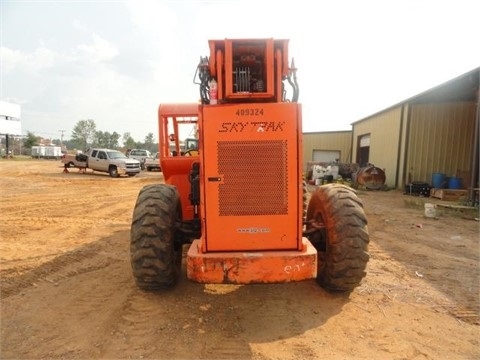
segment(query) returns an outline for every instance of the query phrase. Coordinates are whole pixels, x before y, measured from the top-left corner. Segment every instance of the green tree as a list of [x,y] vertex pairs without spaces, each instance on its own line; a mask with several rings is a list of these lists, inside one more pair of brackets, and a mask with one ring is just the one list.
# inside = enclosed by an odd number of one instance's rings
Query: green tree
[[95,138],[96,130],[96,125],[93,119],[86,120],[82,120],[78,121],[74,128],[72,132],[72,136],[71,137],[74,142],[78,148],[83,149],[87,149],[91,145]]
[[23,140],[23,146],[26,148],[31,149],[31,148],[39,143],[39,137],[35,136],[32,132],[28,131],[26,136]]
[[113,133],[109,135],[109,138],[108,147],[112,149],[115,149],[119,147],[119,140],[121,136],[116,132],[114,131]]
[[96,131],[95,134],[92,144],[92,146],[96,147],[100,147],[105,148],[107,147],[106,143],[108,142],[107,135],[102,131]]
[[149,150],[151,152],[156,152],[156,146],[154,142],[154,134],[149,132],[145,138],[145,149]]
[[125,132],[127,133],[124,133],[122,138],[125,148],[130,149],[136,148],[137,143],[135,141],[131,136],[130,132]]
[[72,140],[71,139],[67,140],[64,139],[63,141],[63,145],[67,148],[65,149],[74,149],[75,147],[75,142]]
[[118,148],[118,141],[120,137],[120,135],[116,132],[111,133],[107,132],[100,131],[96,131],[95,134],[94,145],[100,147],[108,148],[110,149],[114,149]]

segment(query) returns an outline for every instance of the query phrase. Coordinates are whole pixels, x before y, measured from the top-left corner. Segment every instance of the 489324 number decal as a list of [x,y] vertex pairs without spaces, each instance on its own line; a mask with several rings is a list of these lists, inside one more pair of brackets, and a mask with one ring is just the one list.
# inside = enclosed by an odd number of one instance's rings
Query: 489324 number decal
[[247,116],[262,116],[264,115],[264,111],[263,108],[241,108],[236,110],[235,115],[240,116],[246,117]]

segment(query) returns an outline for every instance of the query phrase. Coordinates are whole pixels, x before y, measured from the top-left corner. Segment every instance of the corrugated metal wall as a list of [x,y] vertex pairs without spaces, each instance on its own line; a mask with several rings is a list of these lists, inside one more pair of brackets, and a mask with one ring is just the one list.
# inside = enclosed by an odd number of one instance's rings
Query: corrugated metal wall
[[407,177],[408,171],[406,171],[405,162],[406,164],[406,155],[407,157],[406,151],[408,131],[407,132],[408,124],[408,118],[409,114],[410,104],[406,103],[403,106],[403,118],[401,122],[401,127],[400,131],[401,135],[400,146],[399,150],[398,170],[396,187],[402,189],[403,189],[405,184],[409,183]]
[[401,130],[401,125],[402,105],[381,113],[365,120],[354,124],[353,133],[354,144],[353,147],[353,154],[352,161],[356,162],[358,142],[362,135],[370,134],[370,148],[368,161],[378,167],[384,169],[386,177],[385,185],[392,187],[396,187],[397,169],[397,160],[399,156],[399,145]]
[[313,150],[340,151],[340,162],[346,163],[347,162],[351,162],[351,151],[352,131],[339,131],[337,132],[326,132],[304,133],[303,136],[303,167],[306,172],[307,163],[313,160]]
[[472,159],[474,127],[475,123],[475,102],[454,102],[452,103],[439,103],[411,105],[411,110],[408,134],[407,150],[406,175],[410,177],[412,181],[422,181],[431,183],[433,173],[438,172],[445,173],[448,177],[457,175],[457,170],[470,171]]

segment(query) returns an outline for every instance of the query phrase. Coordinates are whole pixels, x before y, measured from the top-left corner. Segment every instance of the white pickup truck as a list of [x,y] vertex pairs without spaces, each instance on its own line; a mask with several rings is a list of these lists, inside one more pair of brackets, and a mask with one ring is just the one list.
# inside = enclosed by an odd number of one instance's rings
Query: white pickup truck
[[88,169],[95,171],[108,173],[112,177],[118,177],[122,175],[134,176],[141,172],[140,162],[137,160],[128,158],[125,154],[117,150],[93,148],[89,148],[86,152],[75,155],[69,154],[65,154],[61,159],[61,161],[64,165],[64,171],[68,173],[68,168],[74,167],[85,170]]
[[160,161],[159,152],[157,152],[154,157],[148,158],[145,159],[145,161],[144,165],[147,171],[158,170],[156,171],[161,171]]

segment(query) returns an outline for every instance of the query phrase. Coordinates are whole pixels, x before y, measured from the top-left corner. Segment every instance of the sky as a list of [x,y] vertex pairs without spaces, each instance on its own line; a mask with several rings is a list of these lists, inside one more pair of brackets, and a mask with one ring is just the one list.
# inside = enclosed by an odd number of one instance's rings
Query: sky
[[339,0],[335,1],[201,0],[47,1],[0,0],[0,100],[21,105],[22,132],[53,139],[69,139],[76,122],[93,118],[99,131],[123,134],[128,131],[136,141],[143,141],[149,132],[158,140],[157,111],[159,104],[171,102],[198,102],[199,87],[192,82],[201,56],[209,56],[208,39],[261,38],[289,39],[289,58],[295,60],[303,114],[303,132],[350,130],[352,123],[452,79],[480,66],[480,46],[478,20],[480,0]]

